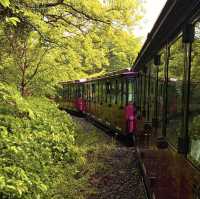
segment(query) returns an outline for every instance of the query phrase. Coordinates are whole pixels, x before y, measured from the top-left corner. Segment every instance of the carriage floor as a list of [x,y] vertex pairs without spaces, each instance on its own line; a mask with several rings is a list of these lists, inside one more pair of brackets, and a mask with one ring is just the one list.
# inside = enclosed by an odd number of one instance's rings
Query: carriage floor
[[143,136],[139,141],[138,149],[140,160],[142,170],[145,177],[146,184],[152,198],[165,199],[200,199],[200,171],[193,167],[191,163],[184,158],[183,155],[179,154],[169,146],[165,149],[158,149],[155,144],[153,137],[156,137],[151,135],[149,136]]

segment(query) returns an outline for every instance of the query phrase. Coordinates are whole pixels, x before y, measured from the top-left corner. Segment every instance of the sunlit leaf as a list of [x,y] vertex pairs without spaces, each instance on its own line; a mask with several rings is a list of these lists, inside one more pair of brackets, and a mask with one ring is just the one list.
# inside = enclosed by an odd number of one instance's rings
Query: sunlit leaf
[[10,3],[10,1],[8,0],[0,0],[0,4],[4,7],[7,8],[5,7],[9,7]]
[[20,20],[16,17],[6,17],[6,22],[9,23],[10,23],[16,26],[19,21],[20,23]]

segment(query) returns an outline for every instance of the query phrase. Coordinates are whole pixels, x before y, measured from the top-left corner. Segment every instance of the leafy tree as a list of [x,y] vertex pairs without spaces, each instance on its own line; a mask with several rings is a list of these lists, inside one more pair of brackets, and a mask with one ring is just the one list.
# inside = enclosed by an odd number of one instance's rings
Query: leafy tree
[[[99,2],[101,1],[65,1],[61,0],[55,1],[36,1],[22,0],[20,1],[11,1],[0,8],[5,11],[1,13],[2,17],[1,21],[2,25],[1,32],[1,45],[4,49],[1,55],[0,79],[7,82],[12,81],[20,88],[22,95],[33,94],[33,92],[40,93],[45,90],[48,90],[58,81],[83,77],[96,73],[100,73],[111,70],[117,70],[118,68],[131,67],[134,59],[138,50],[139,43],[138,39],[131,35],[129,29],[140,19],[140,8],[137,0],[134,1],[126,0],[126,4],[120,0]],[[49,85],[44,89],[42,86]],[[2,46],[7,46],[6,49]]]
[[33,98],[33,97],[24,99],[16,90],[17,89],[6,84],[0,84],[0,157],[0,197],[2,198],[19,199],[53,198],[57,193],[57,187],[64,181],[69,181],[64,194],[71,198],[75,198],[76,194],[78,195],[72,185],[76,183],[78,187],[79,179],[75,180],[73,176],[76,174],[83,160],[75,145],[74,134],[74,127],[72,122],[66,113],[59,111],[55,104],[44,98]]

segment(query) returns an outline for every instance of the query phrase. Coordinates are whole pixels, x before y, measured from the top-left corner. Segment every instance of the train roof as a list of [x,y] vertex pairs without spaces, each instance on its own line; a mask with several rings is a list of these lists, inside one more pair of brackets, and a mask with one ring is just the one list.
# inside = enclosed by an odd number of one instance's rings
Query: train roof
[[62,81],[58,83],[60,84],[76,84],[83,83],[87,81],[87,79],[78,79],[80,80],[76,80]]
[[76,84],[88,82],[104,79],[110,78],[121,77],[136,77],[138,73],[136,72],[134,72],[130,69],[132,68],[125,68],[127,69],[122,69],[120,70],[107,73],[104,75],[92,78],[84,79],[76,80],[72,80],[59,82],[59,84]]
[[[180,33],[186,21],[190,23],[191,23],[193,19],[192,19],[195,14],[199,14],[199,10],[200,2],[199,0],[167,0],[167,1],[157,20],[154,25],[151,31],[148,35],[146,40],[133,66],[133,70],[136,71],[140,70],[144,65],[145,64],[149,62],[153,57],[155,55],[170,41],[174,40]],[[190,21],[188,20],[190,17]]]
[[113,73],[109,73],[103,76],[98,77],[96,78],[88,79],[87,83],[88,82],[99,80],[110,79],[118,77],[122,77],[126,78],[137,77],[138,73],[138,72],[129,71],[125,71],[121,73],[115,73],[117,74]]

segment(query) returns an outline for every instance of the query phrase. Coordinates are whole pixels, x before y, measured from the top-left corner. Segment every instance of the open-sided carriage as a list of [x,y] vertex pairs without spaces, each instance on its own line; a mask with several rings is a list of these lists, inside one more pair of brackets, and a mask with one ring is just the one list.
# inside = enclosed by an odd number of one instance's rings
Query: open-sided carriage
[[128,69],[124,69],[126,70],[111,73],[101,77],[90,79],[82,81],[80,80],[65,82],[60,82],[63,88],[61,93],[60,108],[65,109],[69,111],[74,111],[85,114],[97,121],[101,123],[109,128],[114,130],[125,135],[129,135],[135,132],[136,126],[136,80],[138,76],[138,73],[133,72]]

